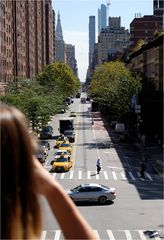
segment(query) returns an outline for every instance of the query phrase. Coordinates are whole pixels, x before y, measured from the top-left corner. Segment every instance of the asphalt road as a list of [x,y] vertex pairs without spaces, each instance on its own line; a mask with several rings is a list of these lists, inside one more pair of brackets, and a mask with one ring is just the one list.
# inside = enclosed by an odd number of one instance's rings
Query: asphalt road
[[[116,198],[113,202],[105,205],[101,205],[94,203],[81,203],[77,205],[80,211],[90,224],[100,239],[121,240],[127,239],[130,240],[143,240],[150,239],[153,233],[159,232],[153,239],[161,239],[164,237],[163,194],[163,182],[153,171],[149,170],[146,174],[146,180],[142,180],[139,176],[139,157],[137,152],[132,146],[124,144],[113,145],[107,132],[102,123],[101,118],[94,119],[94,125],[92,125],[91,115],[89,111],[90,103],[81,104],[79,99],[74,99],[74,103],[70,105],[71,111],[75,111],[78,115],[75,119],[75,127],[76,139],[73,148],[73,156],[74,164],[72,170],[66,173],[51,173],[52,177],[58,180],[65,189],[70,189],[82,183],[99,183],[116,188]],[[43,197],[41,201],[43,208],[43,229],[41,239],[63,239],[63,236],[58,225],[51,212],[46,201]],[[55,136],[59,135],[58,128],[59,117],[69,116],[70,110],[66,113],[55,116],[51,124],[54,128],[54,137],[49,141],[51,145],[51,150],[46,162],[45,167],[48,171],[50,168],[50,161],[53,160]],[[96,162],[99,155],[102,160],[103,168],[99,175],[96,174]]]

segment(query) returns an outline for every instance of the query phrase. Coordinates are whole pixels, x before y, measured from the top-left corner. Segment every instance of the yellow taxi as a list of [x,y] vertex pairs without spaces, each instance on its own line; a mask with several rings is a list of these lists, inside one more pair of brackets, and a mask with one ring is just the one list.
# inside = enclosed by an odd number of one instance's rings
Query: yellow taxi
[[72,145],[68,142],[63,142],[63,143],[59,145],[59,150],[65,150],[70,154],[72,154]]
[[67,137],[60,136],[55,142],[55,143],[54,147],[58,148],[60,144],[64,143],[62,142],[69,143],[69,141]]
[[62,172],[69,171],[72,166],[72,161],[70,157],[70,155],[61,155],[60,157],[53,159],[55,160],[51,162],[52,168],[50,171],[51,172]]

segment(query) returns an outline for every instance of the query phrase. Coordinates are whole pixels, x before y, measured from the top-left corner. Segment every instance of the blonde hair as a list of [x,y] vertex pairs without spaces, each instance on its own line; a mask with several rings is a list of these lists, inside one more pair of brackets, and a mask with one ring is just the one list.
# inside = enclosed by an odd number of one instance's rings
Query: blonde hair
[[1,194],[2,198],[1,207],[1,219],[2,217],[1,226],[1,235],[0,239],[35,239],[39,238],[41,230],[41,217],[39,201],[37,191],[37,187],[35,179],[33,156],[34,150],[32,141],[28,131],[27,119],[22,112],[15,108],[1,103],[0,108],[0,121],[1,143],[1,173],[2,177],[1,184]]

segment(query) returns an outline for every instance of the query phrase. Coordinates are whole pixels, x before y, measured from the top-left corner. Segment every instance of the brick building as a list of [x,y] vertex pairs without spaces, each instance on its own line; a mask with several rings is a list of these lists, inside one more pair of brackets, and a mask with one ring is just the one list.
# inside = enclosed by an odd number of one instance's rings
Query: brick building
[[[34,0],[18,1],[13,0],[9,1],[2,0],[0,3],[0,29],[1,33],[0,44],[0,77],[1,87],[6,85],[9,81],[16,81],[17,77],[26,78],[31,78],[35,76],[38,72],[42,71],[44,65],[47,64],[52,63],[54,59],[54,52],[53,29],[53,13],[52,9],[51,0],[47,0],[37,1]],[[2,92],[4,90],[1,88]]]
[[162,31],[162,20],[160,16],[150,15],[144,15],[146,16],[134,18],[132,22],[130,24],[130,32],[131,36],[130,41],[131,41],[131,45],[135,45],[138,41],[138,40],[142,39],[146,41],[149,41],[153,39],[156,30],[161,31]]

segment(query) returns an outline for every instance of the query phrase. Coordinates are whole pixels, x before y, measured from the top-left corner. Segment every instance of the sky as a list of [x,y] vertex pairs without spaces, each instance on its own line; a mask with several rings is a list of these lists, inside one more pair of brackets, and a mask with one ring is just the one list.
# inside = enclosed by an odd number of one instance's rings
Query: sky
[[[65,43],[75,45],[75,55],[77,63],[79,78],[81,82],[85,82],[88,65],[89,38],[89,16],[95,16],[96,22],[96,41],[97,43],[98,15],[98,8],[100,8],[101,4],[106,4],[106,0],[52,0],[52,6],[55,11],[56,15],[56,23],[57,21],[57,14],[59,10],[60,16],[63,33],[63,36]],[[110,4],[108,12],[108,16],[113,17],[117,17],[121,16],[121,25],[127,29],[129,29],[130,24],[134,18],[136,13],[141,13],[141,16],[148,15],[153,15],[153,0],[110,0]]]

